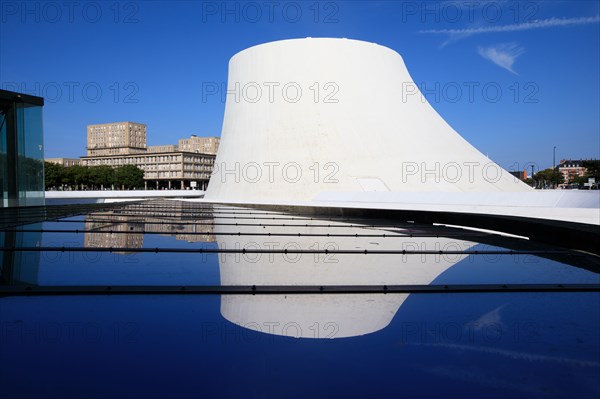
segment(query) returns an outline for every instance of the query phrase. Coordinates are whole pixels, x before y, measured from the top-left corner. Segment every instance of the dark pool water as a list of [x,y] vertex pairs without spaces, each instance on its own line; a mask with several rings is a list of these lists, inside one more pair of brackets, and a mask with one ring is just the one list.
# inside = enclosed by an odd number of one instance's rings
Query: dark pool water
[[[8,295],[0,296],[0,377],[3,398],[136,397],[250,398],[315,397],[481,397],[600,398],[600,293],[592,291],[437,293],[317,293],[292,294],[283,290],[279,293],[200,295]],[[598,264],[594,257],[491,234],[387,220],[326,219],[188,202],[155,200],[32,224],[7,226],[0,231],[2,287],[71,288],[94,286],[128,287],[149,286],[239,287],[404,286],[515,284],[600,284]]]

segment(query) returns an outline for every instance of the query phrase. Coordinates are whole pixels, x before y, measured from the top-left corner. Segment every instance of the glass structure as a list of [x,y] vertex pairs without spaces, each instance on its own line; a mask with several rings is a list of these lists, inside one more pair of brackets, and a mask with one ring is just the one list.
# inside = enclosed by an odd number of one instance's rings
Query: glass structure
[[44,171],[42,108],[44,103],[43,98],[7,91],[0,89],[0,207],[13,207],[35,205],[44,205]]

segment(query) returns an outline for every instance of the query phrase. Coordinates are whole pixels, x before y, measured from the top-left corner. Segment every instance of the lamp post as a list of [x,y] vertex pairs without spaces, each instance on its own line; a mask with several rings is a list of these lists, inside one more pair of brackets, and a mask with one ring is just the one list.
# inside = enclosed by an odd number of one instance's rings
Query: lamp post
[[531,167],[532,173],[531,171],[532,187],[535,188],[534,171],[534,166],[532,163]]
[[555,183],[556,185],[558,178],[557,180],[556,172],[557,174],[556,168],[555,155],[557,146],[553,146],[553,171],[552,175],[553,179],[553,188],[555,188]]

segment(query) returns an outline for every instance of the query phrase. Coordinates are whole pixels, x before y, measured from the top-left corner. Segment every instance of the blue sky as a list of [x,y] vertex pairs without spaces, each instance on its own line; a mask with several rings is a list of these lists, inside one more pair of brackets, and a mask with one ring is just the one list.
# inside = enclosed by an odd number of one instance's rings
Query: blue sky
[[343,37],[369,41],[390,47],[402,55],[412,77],[435,108],[463,137],[505,168],[515,169],[531,163],[543,168],[551,166],[553,146],[557,146],[556,158],[600,158],[600,1],[501,1],[468,0],[464,1],[264,1],[248,2],[190,1],[0,2],[0,88],[44,96],[45,157],[76,157],[85,154],[87,124],[127,120],[148,124],[148,145],[170,144],[193,133],[201,136],[220,135],[224,106],[219,95],[203,98],[203,85],[226,82],[229,57],[250,46],[276,40],[307,37]]

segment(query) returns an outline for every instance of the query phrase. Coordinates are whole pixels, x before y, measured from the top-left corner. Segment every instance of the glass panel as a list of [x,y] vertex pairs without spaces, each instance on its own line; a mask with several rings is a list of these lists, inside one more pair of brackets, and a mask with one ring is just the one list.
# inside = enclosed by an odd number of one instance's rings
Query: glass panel
[[[114,285],[223,286],[345,286],[499,284],[600,284],[599,270],[574,252],[528,246],[526,240],[498,237],[487,233],[402,222],[394,223],[369,219],[320,219],[298,215],[171,201],[154,200],[140,203],[115,205],[114,209],[97,210],[83,215],[24,225],[16,232],[17,243],[4,246],[28,247],[23,251],[15,251],[14,263],[33,263],[37,265],[36,286]],[[35,260],[26,257],[33,253],[40,254]],[[16,234],[11,230],[5,230],[5,234]]]
[[[36,251],[3,251],[0,255],[0,265],[2,273],[0,276],[0,282],[5,285],[37,285],[40,265],[40,252]],[[42,232],[24,233],[16,230],[9,230],[0,233],[0,243],[4,248],[17,247],[35,248],[41,245]],[[35,230],[40,229],[42,225],[40,223],[28,225]]]
[[6,100],[0,106],[0,206],[5,207],[9,206],[44,205],[44,198],[43,137],[42,118],[42,106],[35,106],[29,103],[23,103]]
[[42,107],[38,106],[31,106],[27,104],[17,104],[17,126],[18,148],[18,165],[17,169],[18,177],[19,205],[42,205],[44,198],[43,141],[42,114]]
[[8,196],[8,181],[7,158],[7,152],[6,131],[7,127],[6,120],[6,112],[9,111],[5,108],[0,108],[0,207],[5,207],[7,202]]

